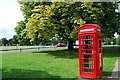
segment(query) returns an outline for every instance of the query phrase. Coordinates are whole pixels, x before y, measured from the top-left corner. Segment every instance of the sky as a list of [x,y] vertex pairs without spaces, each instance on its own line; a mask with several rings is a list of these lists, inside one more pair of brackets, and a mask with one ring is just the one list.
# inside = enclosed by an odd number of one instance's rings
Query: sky
[[[22,13],[22,11],[20,11],[20,4],[16,1],[18,0],[1,0],[0,5],[0,11],[1,9],[0,14],[0,39],[3,38],[11,39],[13,36],[14,35],[16,34],[14,29],[17,25],[17,21],[18,22],[24,19]],[[120,10],[120,6],[119,4],[119,8]]]
[[15,35],[16,34],[14,29],[17,25],[17,21],[18,22],[24,19],[22,13],[22,11],[20,11],[20,4],[16,1],[18,0],[1,0],[0,5],[0,40],[1,38],[5,38],[9,39],[13,37],[13,35]]

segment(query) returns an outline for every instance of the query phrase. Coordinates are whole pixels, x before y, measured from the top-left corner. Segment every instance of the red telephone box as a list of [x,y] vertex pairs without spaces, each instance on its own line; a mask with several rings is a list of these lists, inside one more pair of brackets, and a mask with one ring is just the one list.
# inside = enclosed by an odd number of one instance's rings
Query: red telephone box
[[103,74],[103,66],[102,51],[102,40],[101,31],[101,27],[99,25],[95,24],[87,24],[83,26],[78,29],[78,33],[79,47],[79,67],[80,65],[79,69],[80,75],[82,78],[100,78]]

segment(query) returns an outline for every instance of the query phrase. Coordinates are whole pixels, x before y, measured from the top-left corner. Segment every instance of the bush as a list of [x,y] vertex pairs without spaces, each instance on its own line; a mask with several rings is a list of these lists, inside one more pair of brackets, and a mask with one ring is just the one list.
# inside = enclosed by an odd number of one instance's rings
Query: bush
[[104,41],[105,46],[106,45],[110,45],[111,43],[111,39],[109,38],[105,38]]

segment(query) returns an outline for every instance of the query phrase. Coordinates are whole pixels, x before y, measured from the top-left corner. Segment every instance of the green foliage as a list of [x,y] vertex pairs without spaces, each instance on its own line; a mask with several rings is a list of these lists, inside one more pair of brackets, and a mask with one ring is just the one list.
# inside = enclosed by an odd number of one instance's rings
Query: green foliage
[[40,6],[36,6],[34,10],[32,11],[34,12],[29,20],[29,22],[27,23],[25,31],[26,31],[27,35],[31,40],[31,42],[32,42],[36,40],[41,39],[43,40],[51,38],[55,33],[55,30],[54,30],[48,17],[50,15],[51,15],[49,7],[50,9],[50,7],[46,5],[45,6],[43,5]]
[[62,2],[45,2],[47,3],[41,2],[27,2],[29,3],[23,2],[19,2],[21,5],[21,9],[25,18],[25,26],[22,30],[21,28],[21,36],[23,36],[29,39],[32,44],[36,43],[36,41],[38,41],[37,43],[42,41],[51,39],[55,34],[58,34],[64,40],[69,40],[69,39],[74,41],[77,40],[77,36],[78,28],[83,25],[87,23],[94,23],[99,24],[102,28],[103,37],[106,38],[111,38],[116,30],[117,32],[119,22],[117,21],[119,20],[116,12],[115,11],[116,7],[117,9],[117,5],[118,4],[109,2],[110,3],[104,3],[86,2],[85,3],[83,2]]
[[2,45],[2,39],[0,39],[0,45]]
[[116,38],[114,37],[110,38],[104,38],[103,41],[105,45],[117,44],[116,43]]
[[16,26],[15,31],[17,34],[17,39],[20,44],[25,45],[38,44],[39,44],[38,40],[37,42],[35,41],[31,43],[30,44],[30,39],[26,36],[26,32],[24,30],[26,27],[27,22],[28,24],[28,19],[29,19],[32,13],[32,9],[33,9],[35,5],[39,4],[40,3],[32,2],[34,3],[30,2],[27,3],[21,0],[18,0],[18,1],[21,5],[21,10],[23,13],[24,19],[26,20],[20,21],[18,22],[18,26]]
[[13,43],[15,44],[19,44],[17,35],[14,35],[12,39]]
[[118,42],[120,42],[120,36],[118,36],[117,41]]
[[[19,23],[18,21],[18,26],[15,27],[15,33],[16,31],[17,35],[13,36],[13,39],[16,45],[16,43],[18,43],[22,44],[23,45],[30,45],[30,39],[26,37],[26,33],[24,33],[24,30],[26,26],[26,22],[24,21],[20,21]],[[17,41],[18,42],[16,42],[16,41]]]
[[51,10],[52,14],[50,18],[51,18],[54,28],[57,32],[57,34],[65,40],[72,39],[76,39],[78,38],[74,36],[74,32],[73,31],[77,32],[77,30],[80,25],[81,22],[83,25],[84,21],[81,20],[79,13],[77,13],[78,9],[76,8],[79,8],[81,4],[82,3],[77,4],[72,2],[68,2],[68,3],[63,2],[61,3],[53,3],[51,6]]
[[61,38],[58,34],[54,34],[56,35],[50,39],[50,43],[51,42],[55,45],[58,43],[63,43],[67,44],[67,40],[63,40],[63,38]]
[[33,12],[32,10],[33,10],[36,5],[47,5],[50,3],[39,2],[41,3],[37,2],[27,2],[27,3],[21,0],[18,0],[18,1],[21,5],[21,10],[23,13],[23,15],[25,19],[26,20],[18,22],[18,26],[16,26],[15,30],[17,34],[18,40],[19,43],[23,45],[28,45],[35,44],[39,44],[41,40],[41,39],[36,37],[35,39],[29,39],[29,37],[27,37],[27,33],[25,29],[26,28],[26,24],[27,24],[29,19],[31,16]]
[[13,43],[12,39],[9,39],[8,42],[9,45],[13,45]]
[[107,3],[102,3],[102,10],[104,14],[104,15],[100,17],[100,21],[99,19],[102,29],[103,37],[106,38],[106,37],[109,38],[113,37],[114,33],[118,31],[118,27],[119,21],[118,23],[119,20],[116,11],[115,13],[115,9],[117,9],[117,4],[115,3],[111,3],[113,2],[109,3],[111,2]]
[[8,39],[8,41],[6,38],[2,38],[1,40],[0,38],[0,45],[2,46],[3,43],[4,45],[5,46],[12,45],[13,43],[12,39]]
[[105,38],[104,41],[105,46],[106,45],[110,45],[112,40],[109,38]]
[[[43,6],[43,5],[36,6],[33,11],[31,18],[28,23],[29,28],[30,30],[30,26],[36,25],[37,26],[43,26],[48,27],[48,25],[51,26],[50,28],[49,26],[49,30],[51,30],[51,27],[53,27],[52,30],[56,31],[57,34],[64,39],[68,39],[66,40],[70,39],[68,38],[77,39],[77,31],[78,27],[86,23],[96,23],[101,25],[103,29],[103,34],[106,34],[103,36],[107,36],[109,37],[112,35],[107,35],[104,30],[109,29],[109,34],[115,32],[116,30],[116,26],[114,31],[112,28],[117,25],[115,25],[117,21],[116,22],[116,17],[115,13],[116,5],[113,3],[95,3],[89,2],[83,3],[65,2],[60,2],[62,3],[56,2],[51,3],[53,4]],[[112,15],[108,20],[104,21],[110,14],[109,13],[113,14]],[[109,23],[113,21],[113,24],[111,24]],[[41,27],[42,30],[44,29],[46,28]],[[32,32],[37,32],[36,30]],[[52,32],[53,31],[48,31],[48,32]],[[36,36],[33,33],[34,37]],[[40,29],[39,27],[38,31]],[[30,38],[33,36],[29,35],[31,36]],[[32,29],[34,30],[33,27]],[[42,33],[44,32],[40,32]],[[105,22],[107,23],[104,23]],[[111,26],[112,25],[114,26]]]
[[5,47],[8,43],[8,40],[6,38],[2,38],[2,45],[3,43]]
[[20,9],[23,13],[23,15],[25,19],[25,21],[27,21],[28,17],[29,19],[32,13],[32,11],[31,11],[34,7],[36,4],[37,3],[32,2],[34,3],[30,2],[26,2],[28,3],[22,1],[18,1],[21,6],[20,5]]

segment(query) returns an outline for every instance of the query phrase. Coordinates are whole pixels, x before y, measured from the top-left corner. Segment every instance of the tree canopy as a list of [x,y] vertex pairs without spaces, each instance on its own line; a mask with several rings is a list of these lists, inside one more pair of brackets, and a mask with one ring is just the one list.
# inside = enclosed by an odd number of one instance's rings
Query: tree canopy
[[[108,2],[104,3],[86,2],[52,2],[44,3],[40,2],[38,3],[32,2],[34,3],[21,3],[22,5],[21,7],[24,14],[26,23],[23,25],[25,26],[22,30],[20,29],[17,31],[16,32],[22,31],[21,34],[21,35],[25,34],[26,37],[29,38],[31,43],[38,41],[44,41],[45,39],[49,39],[56,35],[57,34],[62,38],[65,40],[68,40],[70,46],[68,46],[68,49],[72,49],[73,48],[72,45],[73,41],[77,40],[77,31],[80,26],[89,23],[94,23],[99,24],[102,28],[102,32],[104,37],[112,37],[113,33],[117,31],[118,27],[117,28],[118,20],[115,10],[117,8],[117,4],[116,3]],[[30,6],[31,4],[33,6]],[[19,26],[15,27],[18,28],[18,27]],[[27,6],[28,4],[29,6]],[[19,24],[20,26],[20,23]],[[22,26],[21,27],[22,29]]]

